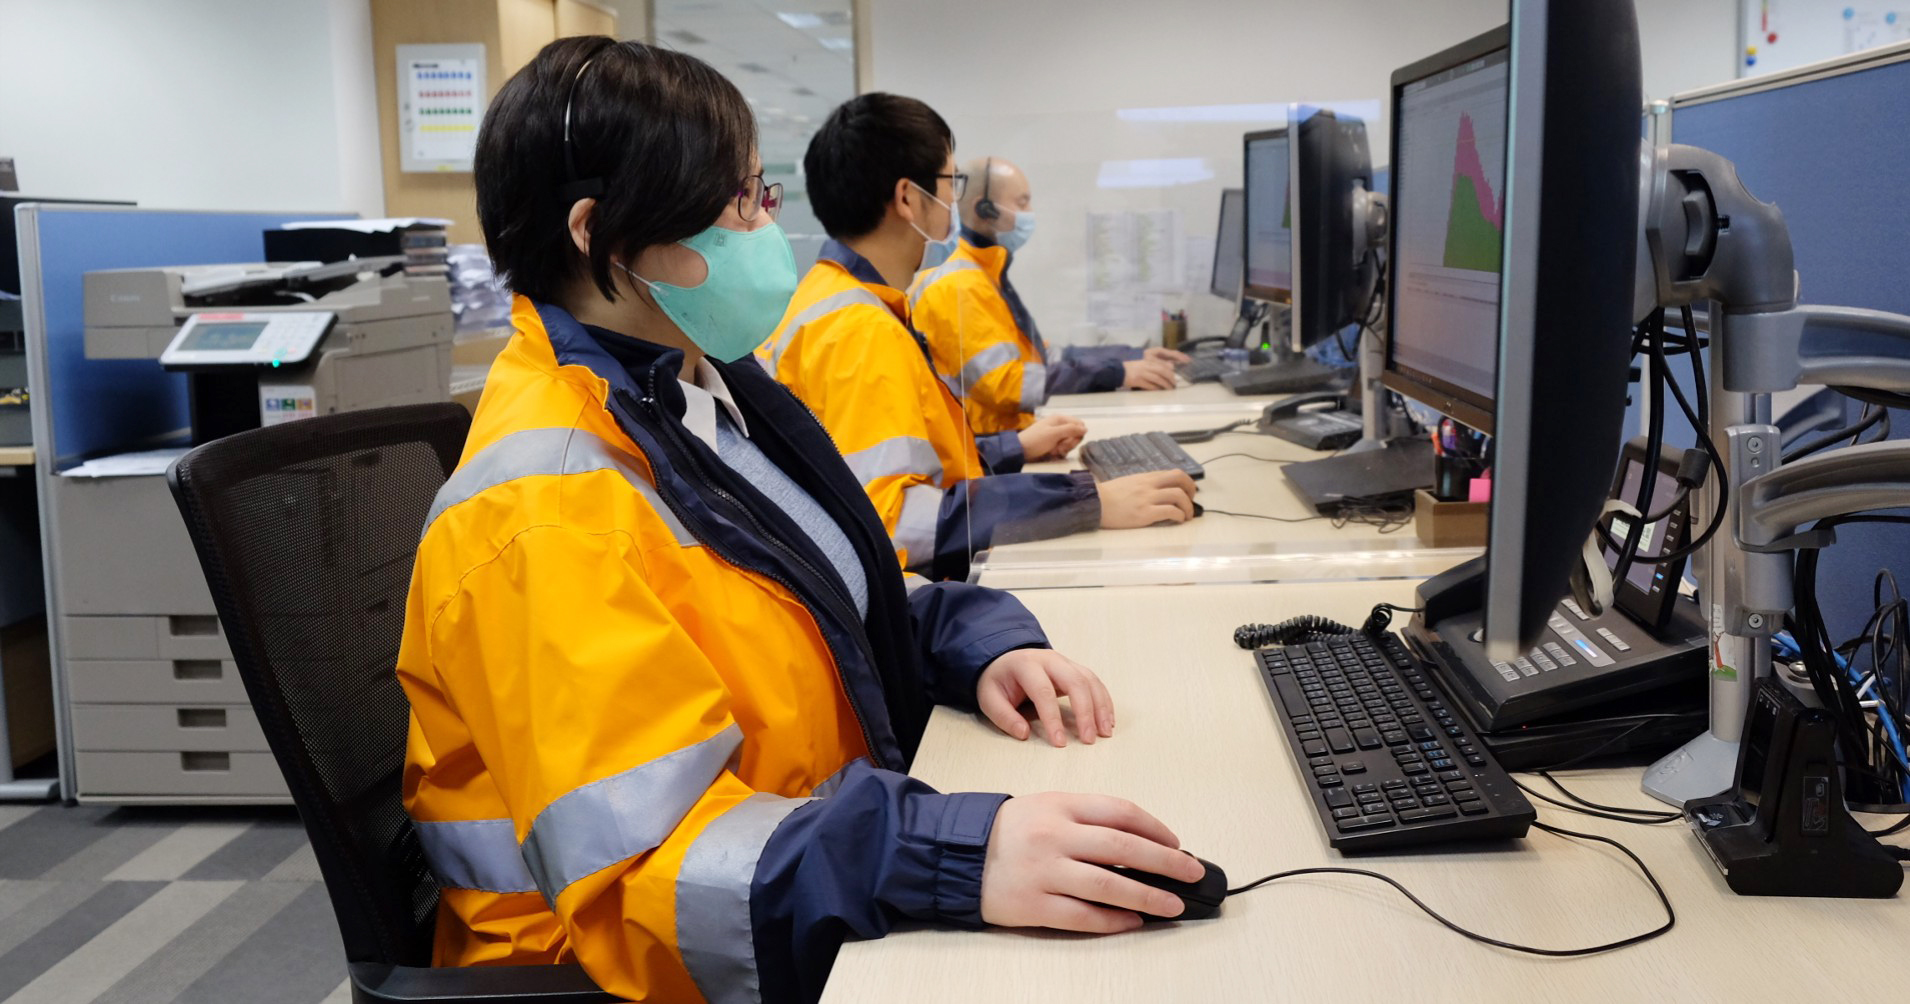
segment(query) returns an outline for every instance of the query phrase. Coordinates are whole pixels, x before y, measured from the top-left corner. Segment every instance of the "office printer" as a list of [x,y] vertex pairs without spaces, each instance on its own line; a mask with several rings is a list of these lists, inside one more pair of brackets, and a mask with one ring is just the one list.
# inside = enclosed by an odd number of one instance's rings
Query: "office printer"
[[188,373],[193,442],[207,442],[239,431],[320,414],[384,406],[449,400],[453,320],[445,277],[404,275],[401,256],[324,264],[313,262],[181,266],[98,271],[85,274],[85,356],[95,360],[158,360],[165,368]]

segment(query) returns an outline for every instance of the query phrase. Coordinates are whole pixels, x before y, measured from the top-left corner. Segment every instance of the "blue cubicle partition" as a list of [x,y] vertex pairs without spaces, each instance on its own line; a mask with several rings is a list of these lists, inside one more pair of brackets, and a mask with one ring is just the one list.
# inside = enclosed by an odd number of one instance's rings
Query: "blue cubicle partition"
[[[1674,98],[1670,140],[1711,150],[1733,160],[1744,183],[1753,194],[1782,208],[1793,240],[1803,303],[1864,307],[1910,315],[1910,127],[1910,46],[1895,46],[1860,59]],[[1860,630],[1871,611],[1871,580],[1878,568],[1889,568],[1910,589],[1910,530],[1900,526],[1856,525],[1838,530],[1839,543],[1822,556],[1819,575],[1821,599],[1834,637],[1840,641]],[[1910,411],[1892,411],[1893,438],[1910,437]],[[1668,439],[1691,443],[1690,428],[1682,420],[1667,423]]]
[[100,269],[261,261],[264,231],[298,219],[349,218],[342,214],[190,212],[130,208],[48,205],[18,207],[18,220],[33,397],[36,448],[42,470],[53,474],[99,454],[134,448],[186,429],[188,425],[185,376],[162,371],[155,362],[127,360],[95,361],[84,358],[83,273]]

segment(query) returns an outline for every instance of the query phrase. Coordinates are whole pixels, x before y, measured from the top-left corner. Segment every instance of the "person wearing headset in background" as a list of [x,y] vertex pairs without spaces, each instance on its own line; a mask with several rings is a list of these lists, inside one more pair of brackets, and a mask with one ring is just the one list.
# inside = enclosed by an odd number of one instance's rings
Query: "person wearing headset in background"
[[1048,418],[983,437],[981,451],[958,401],[935,372],[926,345],[912,329],[905,290],[918,270],[944,262],[959,236],[955,201],[963,196],[967,179],[954,168],[952,131],[934,109],[912,98],[876,92],[852,99],[834,110],[808,145],[804,178],[814,213],[830,236],[815,266],[805,276],[776,335],[756,353],[767,369],[817,413],[874,501],[903,567],[935,579],[965,579],[971,554],[991,546],[1093,529],[1137,527],[1192,518],[1195,483],[1181,471],[1152,472],[1097,483],[1087,474],[1016,474],[1022,460],[1065,455],[1082,437],[1086,428],[1073,419]]
[[1189,360],[1183,353],[1159,347],[1071,347],[1051,353],[1008,274],[1014,259],[1036,229],[1031,187],[1023,170],[1001,157],[974,160],[966,170],[972,181],[962,202],[961,242],[946,262],[919,274],[908,291],[916,329],[927,339],[937,370],[955,381],[973,430],[980,436],[1024,428],[1035,422],[1035,411],[1053,395],[1118,389],[1173,389],[1176,364]]
[[1179,899],[1094,866],[1120,863],[1190,881],[1201,871],[1162,824],[1127,802],[1102,796],[942,794],[905,775],[934,701],[981,712],[1016,738],[1032,733],[1019,707],[1032,698],[1045,739],[1066,743],[1055,694],[1066,693],[1084,743],[1113,732],[1112,703],[1095,675],[1051,650],[1035,618],[1010,595],[960,582],[906,586],[884,529],[852,473],[806,410],[747,357],[772,331],[798,281],[789,244],[774,220],[782,193],[763,179],[751,109],[731,82],[694,57],[633,42],[577,36],[548,44],[493,99],[479,135],[474,169],[480,222],[494,263],[513,289],[515,335],[491,368],[461,462],[434,501],[416,559],[397,668],[413,714],[402,793],[423,853],[441,888],[433,955],[438,965],[579,963],[604,990],[636,1000],[816,1000],[843,937],[880,937],[899,919],[1108,931],[1138,927],[1137,910],[1174,916]]

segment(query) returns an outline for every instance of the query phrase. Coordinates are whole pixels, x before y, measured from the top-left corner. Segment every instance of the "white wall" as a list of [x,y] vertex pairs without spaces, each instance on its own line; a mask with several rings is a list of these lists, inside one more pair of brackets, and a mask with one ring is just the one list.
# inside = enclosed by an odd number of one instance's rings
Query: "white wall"
[[130,198],[149,206],[204,209],[354,210],[371,216],[383,212],[368,0],[0,0],[0,154],[16,157],[24,193],[45,196]]
[[[1045,0],[875,0],[866,6],[872,43],[865,54],[873,88],[920,97],[944,113],[957,133],[960,159],[996,153],[1016,160],[1031,174],[1040,230],[1016,264],[1017,283],[1052,341],[1132,340],[1154,331],[1097,329],[1087,323],[1086,215],[1089,211],[1179,209],[1188,235],[1212,235],[1220,189],[1240,184],[1240,135],[1273,122],[1243,116],[1217,122],[1140,122],[1117,115],[1123,109],[1383,99],[1393,70],[1506,21],[1507,0],[1258,0]],[[1640,0],[1647,95],[1656,96],[1730,78],[1734,74],[1736,15],[1733,0]],[[1104,163],[1157,158],[1185,158],[1203,162],[1211,180],[1152,188],[1099,188]],[[1194,335],[1224,333],[1232,308],[1211,295],[1168,297],[1167,309],[1187,308]],[[1387,121],[1368,124],[1375,164],[1388,162]]]

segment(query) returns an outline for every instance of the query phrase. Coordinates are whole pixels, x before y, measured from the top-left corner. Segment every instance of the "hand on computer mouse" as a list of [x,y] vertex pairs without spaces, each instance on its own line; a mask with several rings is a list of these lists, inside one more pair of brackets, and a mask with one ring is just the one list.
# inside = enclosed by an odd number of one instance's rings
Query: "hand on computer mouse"
[[1008,799],[998,810],[989,841],[982,877],[981,912],[984,922],[1000,926],[1034,926],[1093,933],[1111,933],[1139,928],[1142,914],[1170,919],[1184,912],[1180,898],[1102,866],[1115,865],[1151,872],[1177,882],[1198,883],[1206,873],[1200,861],[1178,850],[1179,839],[1160,821],[1125,799],[1096,795],[1045,793]]
[[1172,363],[1159,359],[1146,358],[1124,362],[1123,388],[1138,390],[1173,390],[1176,385],[1176,371]]
[[1102,506],[1100,526],[1107,529],[1139,528],[1164,522],[1179,523],[1194,517],[1193,497],[1198,489],[1191,477],[1181,469],[1129,475],[1096,484]]
[[1051,649],[1015,649],[995,659],[983,671],[977,683],[977,707],[1005,734],[1024,741],[1034,734],[1020,707],[1031,702],[1037,713],[1041,732],[1052,746],[1061,747],[1067,743],[1058,697],[1066,696],[1073,712],[1076,731],[1084,744],[1093,744],[1097,737],[1111,737],[1114,727],[1114,708],[1106,687],[1091,670]]

